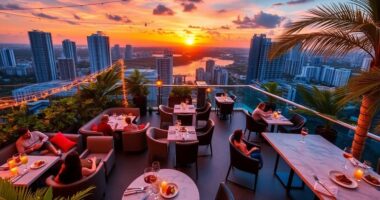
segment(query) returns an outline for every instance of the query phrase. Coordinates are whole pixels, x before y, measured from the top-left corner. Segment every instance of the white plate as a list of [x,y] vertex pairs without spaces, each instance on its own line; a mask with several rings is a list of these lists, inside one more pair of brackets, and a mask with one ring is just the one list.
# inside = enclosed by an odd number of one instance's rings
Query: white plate
[[358,183],[352,178],[346,175],[346,176],[348,179],[352,181],[352,183],[350,184],[346,184],[341,182],[336,179],[336,176],[339,175],[345,175],[343,172],[333,170],[329,172],[329,177],[332,181],[341,186],[346,188],[353,189],[357,188],[358,187]]
[[[374,186],[380,187],[380,184],[375,184],[369,181],[366,177],[367,176],[363,176],[363,180],[369,184],[373,185]],[[375,178],[379,181],[380,181],[380,179],[378,177],[371,174],[371,176]]]
[[[39,160],[35,162],[30,166],[30,169],[38,169],[46,165],[47,164],[46,161],[40,160]],[[38,162],[39,162],[41,161],[45,162],[41,165],[39,166],[34,165]]]
[[170,195],[166,195],[166,192],[162,191],[162,189],[160,189],[160,195],[165,198],[168,199],[173,198],[178,194],[179,190],[178,186],[174,183],[169,183],[167,184],[168,188],[170,186],[174,186],[175,190],[175,191],[174,193]]

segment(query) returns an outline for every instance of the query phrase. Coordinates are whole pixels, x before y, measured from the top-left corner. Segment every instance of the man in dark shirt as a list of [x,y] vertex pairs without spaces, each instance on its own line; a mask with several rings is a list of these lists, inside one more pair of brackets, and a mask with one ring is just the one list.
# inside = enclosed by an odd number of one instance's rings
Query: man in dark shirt
[[[114,131],[108,123],[109,119],[109,116],[107,115],[103,115],[101,119],[101,121],[98,125],[97,131],[102,133],[107,136],[113,136]],[[116,123],[114,128],[115,130],[118,124]]]

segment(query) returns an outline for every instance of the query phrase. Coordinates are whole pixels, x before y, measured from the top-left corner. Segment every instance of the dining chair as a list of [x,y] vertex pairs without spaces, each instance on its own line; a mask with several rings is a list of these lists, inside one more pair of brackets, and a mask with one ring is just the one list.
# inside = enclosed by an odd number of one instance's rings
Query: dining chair
[[193,115],[191,114],[177,114],[177,120],[181,120],[181,125],[184,126],[192,126],[193,124]]
[[201,128],[198,128],[196,129],[198,141],[199,141],[199,146],[210,146],[211,156],[213,155],[212,146],[212,140],[215,124],[213,120],[208,120],[206,126]]
[[294,114],[290,120],[293,124],[292,126],[279,126],[279,130],[282,132],[287,133],[296,133],[300,134],[302,129],[305,126],[306,120],[307,122],[306,118],[298,114]]
[[246,111],[244,111],[246,118],[246,127],[244,131],[244,135],[248,130],[248,142],[250,139],[251,132],[255,132],[257,136],[258,134],[260,138],[261,137],[261,133],[266,131],[267,127],[267,124],[260,122],[257,121],[253,119],[252,115],[250,114]]
[[167,107],[169,106],[161,105],[159,106],[160,120],[160,128],[163,129],[168,129],[169,126],[173,125],[173,108]]
[[176,150],[176,168],[180,165],[186,165],[195,163],[196,171],[196,179],[198,179],[198,148],[199,142],[197,141],[194,141],[190,142],[176,142],[175,146]]
[[146,132],[149,127],[150,127],[150,123],[148,122],[143,129],[137,130],[136,131],[124,132],[122,134],[123,152],[137,152],[144,151],[147,147],[147,143]]
[[235,199],[233,194],[232,192],[227,185],[223,182],[221,183],[220,183],[218,191],[216,195],[215,200],[233,200]]
[[233,112],[234,103],[222,103],[220,106],[220,115],[221,119],[225,119],[229,118],[231,123],[232,120],[232,117],[231,116]]
[[[256,189],[257,181],[260,169],[262,168],[262,165],[258,159],[252,158],[247,156],[235,147],[232,142],[232,138],[233,134],[229,137],[230,155],[230,164],[225,180],[230,181],[228,179],[231,169],[234,168],[250,173],[254,174],[255,175],[253,191],[257,190]],[[258,147],[260,146],[246,141],[244,140],[245,144],[246,144],[248,149],[252,148],[254,146]],[[252,190],[252,188],[233,182],[236,184],[241,186]]]
[[199,109],[197,109],[196,114],[196,128],[198,125],[198,121],[206,121],[210,118],[211,108],[211,103],[207,102],[203,108]]
[[148,154],[149,162],[150,162],[156,159],[166,160],[168,156],[168,150],[169,152],[168,145],[167,136],[168,132],[169,131],[153,127],[149,127],[146,133],[147,138]]

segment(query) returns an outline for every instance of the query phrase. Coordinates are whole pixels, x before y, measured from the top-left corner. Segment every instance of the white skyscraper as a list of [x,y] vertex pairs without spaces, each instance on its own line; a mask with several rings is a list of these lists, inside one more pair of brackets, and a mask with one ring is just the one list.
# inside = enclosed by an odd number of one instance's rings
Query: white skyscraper
[[333,86],[338,87],[344,86],[347,85],[349,79],[351,74],[351,70],[350,69],[346,69],[342,68],[340,69],[336,69],[335,72],[334,78],[332,84]]
[[323,67],[320,80],[321,82],[327,84],[327,85],[331,85],[334,77],[335,69],[335,68],[328,66],[323,66]]
[[7,67],[14,67],[16,66],[16,62],[13,50],[12,49],[8,49],[4,48],[0,50],[0,66]]
[[228,72],[227,70],[222,68],[218,66],[218,67],[215,68],[214,73],[214,79],[213,83],[217,85],[228,85]]
[[71,41],[68,39],[64,40],[62,42],[63,49],[63,53],[65,58],[69,58],[74,59],[74,63],[77,64],[78,64],[77,54],[76,47],[76,43],[72,41]]
[[302,69],[302,71],[301,76],[305,78],[309,81],[313,80],[314,81],[319,81],[320,77],[320,73],[321,69],[320,67],[310,66],[304,66]]
[[372,58],[367,57],[365,58],[364,58],[362,62],[361,71],[366,72],[368,72],[372,61]]
[[109,37],[107,36],[103,33],[99,31],[95,34],[93,34],[87,37],[88,48],[89,52],[90,68],[91,73],[97,72],[106,68],[111,65],[111,59],[110,46]]
[[[158,75],[158,79],[162,80],[163,82],[163,84],[172,84],[173,82],[173,58],[171,54],[167,53],[165,53],[163,57],[156,58],[156,68]],[[166,87],[162,89],[162,96],[169,96],[170,90],[170,88]]]
[[126,45],[125,50],[125,60],[131,60],[133,57],[133,49],[132,45]]
[[197,68],[196,71],[196,81],[205,81],[205,70],[201,67],[199,68]]

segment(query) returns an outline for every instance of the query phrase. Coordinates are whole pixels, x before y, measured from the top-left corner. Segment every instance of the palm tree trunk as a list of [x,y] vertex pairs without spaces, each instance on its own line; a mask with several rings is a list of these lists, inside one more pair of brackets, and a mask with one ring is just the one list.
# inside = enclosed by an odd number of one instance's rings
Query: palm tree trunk
[[363,96],[363,98],[361,104],[357,127],[356,127],[354,139],[352,143],[352,147],[353,155],[355,158],[360,159],[362,151],[363,151],[365,145],[365,141],[370,127],[373,115],[373,113],[369,110],[369,106],[374,104],[374,100],[371,98],[367,96]]

